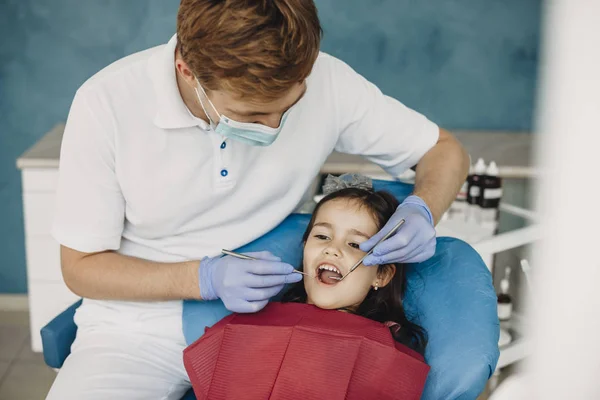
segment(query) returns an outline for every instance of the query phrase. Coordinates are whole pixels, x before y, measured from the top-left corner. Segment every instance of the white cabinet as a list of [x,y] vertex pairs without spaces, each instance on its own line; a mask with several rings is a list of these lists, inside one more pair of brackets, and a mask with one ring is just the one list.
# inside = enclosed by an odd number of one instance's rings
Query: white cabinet
[[77,296],[68,289],[62,278],[60,262],[60,247],[50,234],[53,220],[58,173],[58,167],[33,167],[21,166],[22,170],[23,203],[24,215],[26,256],[31,336],[31,344],[33,351],[42,352],[40,329],[47,323],[71,304],[78,300]]

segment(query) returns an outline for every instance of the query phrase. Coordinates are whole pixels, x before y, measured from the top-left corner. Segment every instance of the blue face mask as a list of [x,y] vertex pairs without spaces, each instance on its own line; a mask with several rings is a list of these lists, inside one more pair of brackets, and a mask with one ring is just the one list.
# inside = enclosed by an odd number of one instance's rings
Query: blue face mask
[[228,138],[236,140],[246,144],[257,146],[267,146],[273,143],[281,131],[284,124],[291,110],[291,108],[284,113],[277,128],[272,128],[261,124],[255,123],[239,122],[219,113],[196,78],[198,86],[219,118],[219,122],[215,124],[204,105],[202,101],[197,87],[194,88],[201,106],[205,114],[208,118],[211,126],[215,132]]

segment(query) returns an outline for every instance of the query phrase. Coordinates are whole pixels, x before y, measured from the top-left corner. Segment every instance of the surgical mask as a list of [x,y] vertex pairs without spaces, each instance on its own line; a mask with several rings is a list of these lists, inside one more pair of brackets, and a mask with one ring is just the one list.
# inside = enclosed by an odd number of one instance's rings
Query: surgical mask
[[202,101],[197,87],[194,88],[201,106],[205,114],[208,118],[211,126],[215,132],[226,137],[251,145],[258,146],[268,146],[274,142],[281,131],[284,124],[290,112],[291,108],[284,113],[277,128],[273,128],[257,123],[249,123],[236,121],[224,115],[219,113],[209,98],[197,79],[198,86],[213,109],[219,116],[219,121],[216,125],[208,113]]

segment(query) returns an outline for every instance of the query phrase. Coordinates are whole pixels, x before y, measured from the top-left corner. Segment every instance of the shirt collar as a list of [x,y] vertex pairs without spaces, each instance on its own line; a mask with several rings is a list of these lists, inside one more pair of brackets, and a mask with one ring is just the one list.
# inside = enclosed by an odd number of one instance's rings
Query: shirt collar
[[176,79],[175,58],[175,52],[177,41],[176,35],[173,35],[167,44],[153,54],[149,59],[148,68],[149,75],[153,85],[156,98],[156,103],[157,107],[155,116],[153,121],[156,126],[163,129],[173,129],[193,127],[200,125],[204,128],[209,125],[206,122],[194,117],[185,104],[180,94]]

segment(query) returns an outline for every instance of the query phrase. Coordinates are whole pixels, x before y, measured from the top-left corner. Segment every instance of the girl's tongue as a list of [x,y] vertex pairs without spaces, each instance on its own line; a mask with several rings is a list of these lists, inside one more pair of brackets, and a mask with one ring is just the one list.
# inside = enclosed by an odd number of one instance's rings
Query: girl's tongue
[[340,274],[336,272],[328,270],[321,270],[319,275],[319,279],[324,283],[328,285],[332,285],[338,283],[339,283],[339,278],[341,278]]

